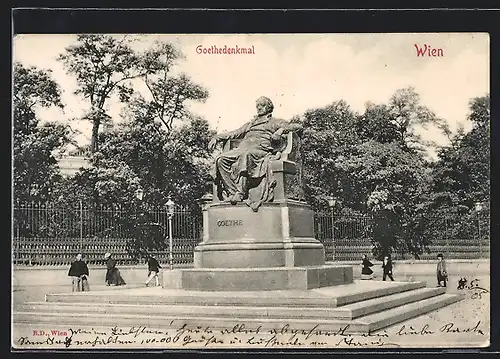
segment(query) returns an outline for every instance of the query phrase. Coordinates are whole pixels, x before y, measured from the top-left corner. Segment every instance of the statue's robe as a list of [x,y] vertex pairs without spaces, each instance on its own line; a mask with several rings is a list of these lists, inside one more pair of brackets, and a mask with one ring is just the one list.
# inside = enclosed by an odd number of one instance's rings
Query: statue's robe
[[241,140],[236,148],[223,152],[216,157],[211,173],[217,186],[219,199],[226,200],[238,192],[249,206],[256,210],[264,202],[273,201],[273,190],[276,184],[270,162],[277,157],[277,144],[273,143],[272,136],[276,131],[283,128],[285,132],[301,126],[296,124],[291,124],[287,121],[267,116],[256,117],[251,121],[234,131],[219,135],[223,141],[234,139]]

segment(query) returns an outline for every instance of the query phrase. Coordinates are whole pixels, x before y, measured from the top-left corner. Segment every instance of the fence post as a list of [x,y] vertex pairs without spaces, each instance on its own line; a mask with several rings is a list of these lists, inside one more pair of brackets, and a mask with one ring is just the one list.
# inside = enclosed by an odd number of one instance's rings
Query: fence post
[[449,258],[449,247],[450,249],[449,242],[449,238],[448,225],[448,221],[446,217],[444,218],[445,224],[445,236],[446,254],[447,258]]
[[15,243],[14,248],[14,263],[16,264],[18,263],[19,255],[19,244],[20,240],[19,235],[19,225],[18,221],[15,221],[16,228],[16,232],[14,242]]
[[169,227],[168,225],[169,239],[169,269],[172,270],[173,270],[173,238],[172,223],[172,219],[173,213],[169,213],[168,216],[168,221]]
[[332,205],[331,212],[332,230],[332,261],[336,261],[337,260],[336,251],[335,232],[335,221],[334,208]]
[[479,257],[481,260],[482,256],[482,244],[481,233],[480,216],[479,211],[478,214],[478,218],[477,216],[478,226],[478,231],[479,249]]
[[318,213],[314,213],[313,218],[313,226],[314,230],[315,238],[323,244],[325,251],[325,260],[328,261],[328,255],[327,255],[329,250],[327,244],[323,239],[322,232],[322,228],[320,219]]
[[79,248],[79,252],[82,252],[83,248],[82,249],[83,235],[83,203],[81,198],[79,201],[79,206],[80,224],[80,233]]

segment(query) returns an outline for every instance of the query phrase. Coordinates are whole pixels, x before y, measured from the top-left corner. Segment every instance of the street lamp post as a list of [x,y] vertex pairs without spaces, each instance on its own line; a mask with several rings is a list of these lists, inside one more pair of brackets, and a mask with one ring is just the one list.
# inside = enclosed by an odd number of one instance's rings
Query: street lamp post
[[482,258],[482,244],[481,233],[480,218],[480,214],[483,208],[483,207],[482,203],[478,202],[476,203],[475,204],[475,210],[477,214],[478,232],[479,250],[480,258]]
[[166,204],[167,208],[167,212],[169,228],[169,267],[171,271],[173,268],[173,244],[172,223],[172,218],[174,213],[175,205],[170,196],[168,196],[168,199]]
[[[135,195],[138,200],[139,200],[140,204],[141,208],[142,206],[142,202],[144,194],[144,193],[143,189],[139,187],[135,192]],[[137,223],[141,224],[140,223],[139,220]],[[137,214],[137,210],[136,208],[136,212]]]
[[138,188],[135,192],[136,198],[140,201],[142,201],[144,193],[143,189],[142,188]]
[[79,250],[78,248],[79,253],[82,253],[83,249],[82,246],[83,248],[83,202],[81,198],[79,200],[79,207],[80,225],[80,233],[79,246]]
[[332,196],[328,196],[327,199],[328,205],[331,211],[332,234],[332,250],[333,258],[331,259],[335,260],[336,256],[335,243],[335,237],[334,218],[334,210],[336,203],[336,199]]

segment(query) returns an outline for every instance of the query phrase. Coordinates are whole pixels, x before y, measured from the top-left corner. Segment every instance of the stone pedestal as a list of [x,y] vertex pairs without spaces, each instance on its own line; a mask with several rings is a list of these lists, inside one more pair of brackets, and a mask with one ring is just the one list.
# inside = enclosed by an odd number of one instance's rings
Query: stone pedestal
[[306,290],[344,284],[353,283],[353,272],[351,266],[340,266],[325,265],[321,266],[298,267],[290,268],[285,267],[263,268],[218,268],[184,269],[164,272],[163,287],[170,289],[177,289],[207,291],[260,291],[283,290]]
[[276,267],[318,266],[324,264],[324,249],[322,244],[314,238],[313,217],[313,212],[307,204],[290,200],[284,200],[279,202],[263,203],[258,212],[254,212],[244,204],[233,205],[226,203],[217,203],[208,206],[204,212],[204,235],[203,242],[194,249],[194,268],[251,268]]
[[308,205],[302,202],[287,199],[263,204],[256,213],[244,204],[232,205],[228,203],[215,202],[204,207],[204,239],[194,250],[194,269],[183,269],[164,272],[164,288],[209,291],[305,290],[341,284],[353,283],[353,267],[345,266],[325,265],[324,246],[314,238],[313,212]]

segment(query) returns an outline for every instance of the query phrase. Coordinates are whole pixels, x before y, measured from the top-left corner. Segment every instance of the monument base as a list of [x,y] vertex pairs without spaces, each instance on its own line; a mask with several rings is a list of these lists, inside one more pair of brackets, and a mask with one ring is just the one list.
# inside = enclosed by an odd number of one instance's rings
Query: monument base
[[246,205],[242,203],[234,205],[227,203],[216,203],[208,205],[204,210],[204,235],[203,242],[196,246],[194,252],[194,268],[256,268],[321,266],[325,264],[325,255],[322,243],[315,239],[313,226],[314,216],[313,211],[306,203],[292,200],[282,200],[269,203],[263,203],[258,212],[254,212]]
[[168,289],[176,289],[206,291],[259,291],[282,290],[304,290],[353,283],[353,268],[349,266],[321,265],[323,266],[293,267],[251,268],[205,268],[181,269],[163,272],[163,288]]
[[296,241],[291,241],[287,243],[254,243],[250,242],[244,243],[224,243],[205,245],[198,245],[194,254],[194,268],[263,268],[287,266],[301,266],[320,265],[324,264],[324,247],[314,239],[307,238]]

